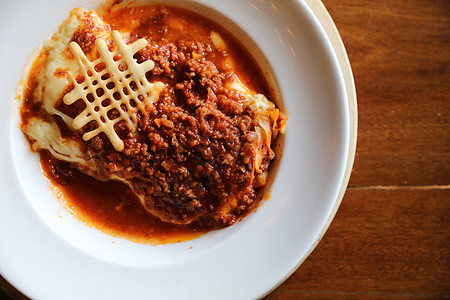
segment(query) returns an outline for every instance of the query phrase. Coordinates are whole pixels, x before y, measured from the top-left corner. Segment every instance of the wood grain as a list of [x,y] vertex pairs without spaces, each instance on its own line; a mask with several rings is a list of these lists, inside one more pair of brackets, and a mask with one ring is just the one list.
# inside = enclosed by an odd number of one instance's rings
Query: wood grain
[[270,295],[266,299],[287,299],[301,295],[320,298],[328,295],[347,297],[403,296],[430,297],[450,296],[450,252],[448,248],[450,240],[450,190],[370,190],[349,188],[345,196],[338,214],[318,247],[304,263],[286,282]]
[[351,0],[342,1],[326,0],[324,2],[339,29],[347,50],[354,74],[358,97],[359,121],[358,145],[353,175],[350,182],[350,186],[369,185],[427,185],[438,184],[449,185],[450,179],[450,1],[444,0],[425,1]]
[[321,242],[313,253],[295,273],[265,299],[433,299],[450,298],[450,6],[450,1],[323,0],[336,24],[346,47],[354,74],[358,98],[358,143],[353,171],[348,190],[335,219]]
[[[354,167],[349,187],[334,221],[320,243],[311,255],[289,279],[269,295],[266,299],[434,299],[450,298],[450,0],[323,0],[338,28],[347,50],[357,87],[359,118],[358,143]],[[0,299],[25,299],[22,295],[0,278]]]

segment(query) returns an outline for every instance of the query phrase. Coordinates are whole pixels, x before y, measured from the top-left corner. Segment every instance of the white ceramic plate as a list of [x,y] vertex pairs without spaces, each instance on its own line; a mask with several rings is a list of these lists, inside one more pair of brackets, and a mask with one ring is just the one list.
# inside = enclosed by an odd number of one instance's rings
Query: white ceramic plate
[[264,202],[257,211],[232,227],[213,232],[196,240],[175,244],[148,246],[112,237],[79,223],[59,205],[52,195],[40,170],[37,155],[29,151],[26,141],[18,127],[18,102],[15,98],[15,90],[24,68],[31,61],[26,58],[52,34],[71,9],[82,5],[93,8],[93,0],[81,1],[26,0],[20,1],[1,1],[0,6],[0,66],[0,91],[3,108],[0,112],[0,161],[0,273],[28,297],[40,299],[135,299],[143,298],[246,299],[264,296],[289,276],[315,247],[335,213],[348,180],[345,176],[353,161],[351,130],[356,111],[351,112],[342,71],[332,45],[320,23],[304,1],[244,0],[226,0],[167,1],[208,16],[223,25],[245,44],[276,83],[288,117],[283,153],[275,181],[272,186],[270,200]]

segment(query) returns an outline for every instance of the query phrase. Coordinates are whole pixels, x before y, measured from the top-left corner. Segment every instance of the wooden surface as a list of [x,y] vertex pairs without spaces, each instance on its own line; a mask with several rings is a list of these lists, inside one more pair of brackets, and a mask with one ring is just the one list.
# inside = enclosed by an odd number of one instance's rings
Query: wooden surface
[[[354,74],[358,98],[358,142],[354,167],[347,191],[337,214],[325,236],[311,255],[289,279],[269,295],[266,299],[431,299],[450,298],[450,0],[322,0],[337,26],[347,50]],[[22,295],[0,278],[0,299],[23,299]]]
[[312,254],[289,279],[269,295],[266,299],[431,299],[450,298],[450,0],[323,0],[341,35],[353,69],[358,99],[358,141],[354,166],[348,188],[336,217],[322,240]]

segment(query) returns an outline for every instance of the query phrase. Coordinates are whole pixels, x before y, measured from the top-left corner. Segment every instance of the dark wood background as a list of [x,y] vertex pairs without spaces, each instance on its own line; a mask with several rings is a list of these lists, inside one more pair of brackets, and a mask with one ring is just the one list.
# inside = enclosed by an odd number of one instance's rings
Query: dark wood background
[[292,276],[265,299],[433,299],[450,298],[450,0],[323,0],[339,31],[346,47],[354,75],[358,100],[358,139],[355,162],[348,188],[336,217],[323,239],[311,255]]
[[[433,299],[450,298],[450,0],[322,0],[334,20],[345,44],[354,74],[357,92],[359,116],[358,141],[354,167],[348,188],[339,211],[323,239],[311,255],[289,279],[265,299]],[[0,277],[0,299],[25,299],[22,295]]]

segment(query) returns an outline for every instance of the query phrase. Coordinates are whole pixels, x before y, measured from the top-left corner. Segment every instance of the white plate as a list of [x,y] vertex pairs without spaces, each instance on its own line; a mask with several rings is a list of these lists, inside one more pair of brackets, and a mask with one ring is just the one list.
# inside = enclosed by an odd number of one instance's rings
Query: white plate
[[25,1],[1,1],[0,6],[0,66],[0,93],[2,97],[1,123],[0,174],[0,271],[3,276],[28,297],[40,299],[131,299],[139,298],[248,299],[265,295],[289,276],[309,254],[320,239],[335,213],[342,197],[353,161],[356,123],[356,107],[350,108],[343,74],[333,47],[319,21],[305,2],[292,0],[281,1],[265,0],[219,0],[171,1],[205,15],[221,23],[248,47],[255,55],[260,65],[276,79],[288,118],[283,155],[275,181],[272,186],[270,200],[263,202],[257,211],[232,227],[217,231],[195,240],[176,244],[148,246],[112,237],[77,222],[54,199],[39,168],[37,155],[29,151],[26,141],[18,127],[18,102],[15,98],[15,90],[25,65],[29,65],[28,56],[52,34],[71,9],[84,4],[92,8],[93,1],[40,1],[29,0]]

